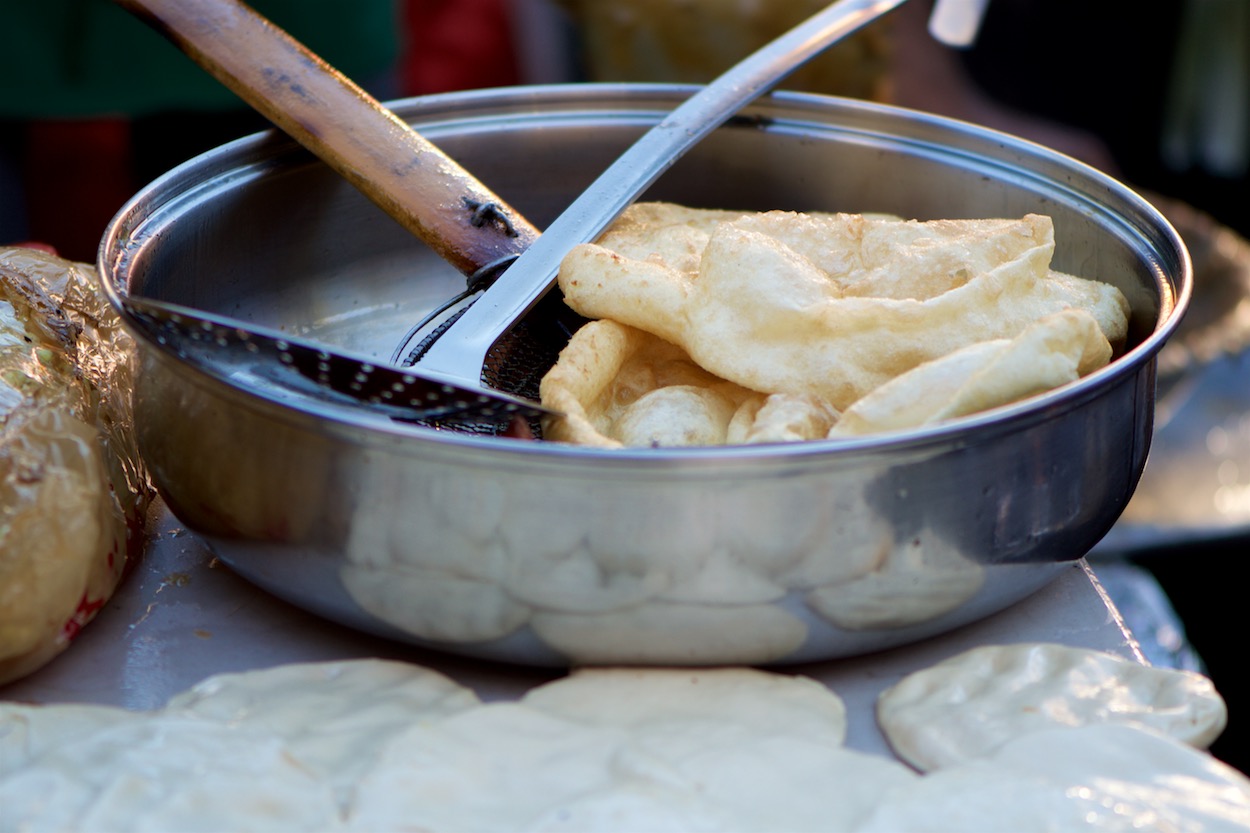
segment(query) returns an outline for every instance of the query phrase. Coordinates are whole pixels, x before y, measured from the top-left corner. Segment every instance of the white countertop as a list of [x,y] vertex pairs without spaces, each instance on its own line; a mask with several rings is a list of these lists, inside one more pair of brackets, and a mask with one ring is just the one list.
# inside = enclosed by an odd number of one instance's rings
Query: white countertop
[[[159,502],[152,513],[148,553],[111,601],[63,655],[35,674],[0,689],[0,698],[40,703],[85,702],[144,709],[161,707],[168,697],[215,673],[256,669],[289,662],[325,661],[359,657],[379,657],[408,660],[439,671],[477,691],[485,699],[510,698],[561,673],[557,670],[518,667],[437,653],[363,635],[308,614],[247,583],[217,561]],[[850,717],[847,744],[855,749],[890,754],[873,720],[873,705],[879,692],[906,674],[974,646],[991,643],[1046,641],[1101,650],[1141,659],[1137,643],[1084,559],[1060,573],[1057,579],[1018,604],[987,619],[921,643],[863,657],[774,669],[786,673],[802,673],[825,682],[844,699]]]

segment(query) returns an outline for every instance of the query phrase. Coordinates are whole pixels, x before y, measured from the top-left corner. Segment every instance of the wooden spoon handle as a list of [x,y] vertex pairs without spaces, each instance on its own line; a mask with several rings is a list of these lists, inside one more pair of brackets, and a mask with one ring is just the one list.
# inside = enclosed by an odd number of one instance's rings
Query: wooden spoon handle
[[506,256],[526,250],[540,232],[462,167],[355,84],[278,27],[238,0],[115,0],[168,38],[182,51],[269,120],[332,167],[466,276]]

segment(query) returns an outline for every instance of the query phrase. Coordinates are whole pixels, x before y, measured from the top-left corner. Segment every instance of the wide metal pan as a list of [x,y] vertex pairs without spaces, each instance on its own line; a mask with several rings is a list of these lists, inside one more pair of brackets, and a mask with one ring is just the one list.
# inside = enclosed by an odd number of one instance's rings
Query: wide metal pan
[[[1156,354],[1177,325],[1192,289],[1189,258],[1177,234],[1150,204],[1116,181],[1044,148],[977,127],[877,104],[779,92],[757,102],[682,158],[645,196],[696,205],[758,209],[881,211],[919,218],[1052,215],[1057,233],[1056,269],[1117,284],[1132,303],[1131,344],[1109,367],[1063,389],[944,427],[848,442],[707,449],[599,450],[410,426],[345,406],[285,396],[203,372],[141,341],[142,365],[134,394],[140,446],[162,496],[181,521],[237,572],[289,601],[351,627],[468,655],[539,665],[594,663],[789,663],[860,654],[928,637],[1003,609],[1036,590],[1084,555],[1114,523],[1133,492],[1150,447]],[[137,194],[111,222],[101,246],[99,267],[114,298],[123,290],[239,318],[384,359],[420,315],[460,289],[464,278],[321,163],[278,133],[264,133],[218,148],[172,171]],[[555,216],[636,137],[691,93],[689,88],[654,85],[563,85],[461,93],[390,103],[393,109],[539,226]]]

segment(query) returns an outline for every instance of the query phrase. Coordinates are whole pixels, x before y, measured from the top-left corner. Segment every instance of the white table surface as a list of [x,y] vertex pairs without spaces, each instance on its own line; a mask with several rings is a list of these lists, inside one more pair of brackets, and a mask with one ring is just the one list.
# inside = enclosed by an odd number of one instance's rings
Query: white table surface
[[[531,687],[561,675],[560,670],[527,668],[458,657],[404,645],[361,634],[310,615],[245,582],[220,563],[158,503],[153,510],[147,554],[110,602],[64,654],[33,675],[0,688],[0,699],[41,703],[82,702],[115,705],[137,710],[159,708],[172,695],[215,673],[257,669],[284,663],[376,657],[408,660],[439,671],[472,688],[487,700],[514,698]],[[927,641],[862,657],[773,669],[782,673],[801,673],[823,681],[845,700],[850,721],[847,744],[859,750],[890,755],[872,717],[876,695],[907,673],[980,644],[1045,641],[1103,650],[1141,660],[1139,647],[1086,561],[1080,560],[1032,596],[999,614]]]

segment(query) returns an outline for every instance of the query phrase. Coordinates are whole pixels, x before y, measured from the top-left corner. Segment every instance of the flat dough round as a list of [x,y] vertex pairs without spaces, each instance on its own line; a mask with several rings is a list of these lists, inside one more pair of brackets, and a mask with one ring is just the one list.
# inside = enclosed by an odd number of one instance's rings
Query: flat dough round
[[612,761],[617,782],[612,789],[569,808],[588,824],[612,811],[644,812],[652,799],[672,802],[664,811],[663,820],[721,818],[720,823],[683,828],[727,830],[851,830],[882,793],[916,777],[910,770],[896,762],[846,749],[846,708],[839,695],[811,678],[743,668],[710,668],[580,669],[564,678],[532,689],[521,704],[580,724],[623,730],[626,739]]
[[1196,747],[1205,748],[1221,733],[1227,720],[1226,705],[1207,677],[1191,672],[1143,665],[1107,652],[1048,643],[981,646],[909,675],[879,696],[876,710],[878,724],[899,757],[925,772],[987,755],[1011,739],[1042,729],[1108,723],[1142,724]]
[[429,721],[479,706],[480,698],[470,689],[437,672],[409,663],[376,659],[346,661],[290,664],[262,670],[216,675],[171,698],[164,712],[187,715],[275,735],[284,741],[301,766],[332,782],[341,793],[348,792],[363,768],[376,757],[393,735],[416,722]]
[[348,823],[356,830],[452,830],[499,831],[524,830],[552,809],[586,794],[612,786],[611,761],[623,741],[623,731],[574,723],[513,703],[490,703],[430,724],[417,724],[397,735],[378,760],[360,779]]
[[1044,729],[1009,741],[988,758],[973,760],[931,773],[885,795],[857,833],[949,833],[955,831],[970,833],[1049,833],[1053,831],[1226,831],[1250,831],[1250,779],[1204,752],[1141,726],[1103,724],[1069,728]]
[[276,735],[187,716],[156,714],[140,720],[125,721],[78,736],[74,742],[59,744],[19,769],[7,770],[0,776],[0,804],[6,829],[76,831],[126,830],[136,833],[166,833],[171,830],[236,831],[263,830],[332,831],[341,829],[341,812],[330,785],[297,763]]
[[628,744],[615,759],[617,771],[629,776],[681,788],[686,794],[703,798],[734,820],[726,829],[751,833],[755,831],[852,831],[886,795],[919,777],[897,761],[818,741],[781,733],[761,732],[733,725],[711,728],[711,721],[682,721],[664,730],[632,733]]
[[116,707],[87,704],[60,704],[52,706],[11,702],[1,702],[0,707],[0,773],[10,772],[18,769],[58,746],[75,743],[80,736],[139,719],[141,714]]
[[581,723],[629,729],[664,727],[679,721],[697,720],[745,726],[762,733],[802,737],[836,745],[844,743],[847,729],[846,707],[840,697],[824,685],[808,677],[774,673],[746,668],[593,668],[574,670],[569,676],[530,690],[521,700],[527,706]]

